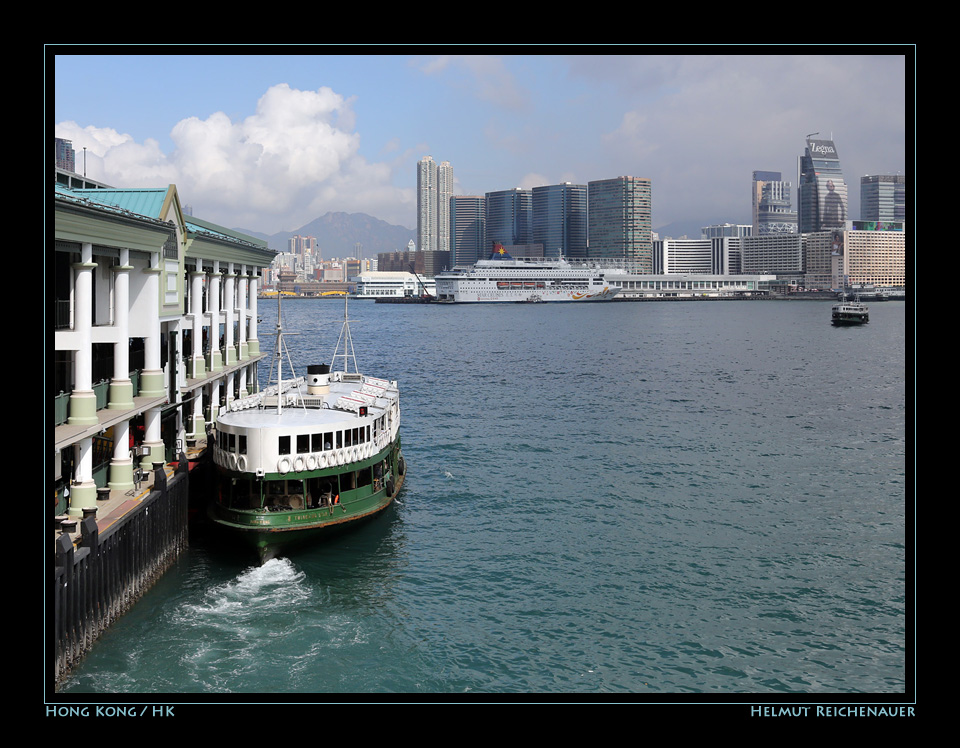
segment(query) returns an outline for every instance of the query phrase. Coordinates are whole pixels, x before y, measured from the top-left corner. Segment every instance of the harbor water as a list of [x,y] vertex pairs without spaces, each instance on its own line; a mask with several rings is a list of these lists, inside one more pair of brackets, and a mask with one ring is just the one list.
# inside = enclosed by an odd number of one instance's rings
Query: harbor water
[[[764,301],[503,305],[397,305],[358,301],[349,304],[356,357],[362,371],[399,380],[408,478],[397,503],[377,519],[328,542],[261,566],[195,533],[189,549],[159,583],[102,637],[60,690],[64,699],[85,694],[181,694],[234,702],[237,694],[303,701],[362,700],[384,694],[466,698],[533,694],[644,701],[670,695],[902,695],[911,679],[908,630],[913,492],[907,478],[907,310],[904,302],[871,303],[869,325],[846,328],[830,326],[830,301]],[[300,375],[309,363],[329,363],[340,330],[343,302],[298,299],[282,305],[288,346]],[[276,306],[261,300],[260,347],[272,351]]]

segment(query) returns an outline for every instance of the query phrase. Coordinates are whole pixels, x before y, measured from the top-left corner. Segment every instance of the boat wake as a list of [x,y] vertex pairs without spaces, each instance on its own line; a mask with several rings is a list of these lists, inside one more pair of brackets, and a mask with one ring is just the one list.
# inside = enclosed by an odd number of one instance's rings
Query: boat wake
[[206,591],[203,601],[182,607],[182,622],[198,625],[232,625],[244,620],[253,620],[273,613],[296,608],[297,604],[309,595],[304,572],[297,569],[289,559],[272,559],[261,566],[248,568],[235,579]]

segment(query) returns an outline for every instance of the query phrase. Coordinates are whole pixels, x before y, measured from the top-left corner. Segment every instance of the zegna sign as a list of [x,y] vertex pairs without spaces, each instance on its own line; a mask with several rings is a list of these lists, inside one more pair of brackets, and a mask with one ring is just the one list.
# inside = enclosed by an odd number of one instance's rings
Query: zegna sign
[[835,147],[832,141],[808,141],[808,147],[812,155],[825,156],[836,158],[837,156]]

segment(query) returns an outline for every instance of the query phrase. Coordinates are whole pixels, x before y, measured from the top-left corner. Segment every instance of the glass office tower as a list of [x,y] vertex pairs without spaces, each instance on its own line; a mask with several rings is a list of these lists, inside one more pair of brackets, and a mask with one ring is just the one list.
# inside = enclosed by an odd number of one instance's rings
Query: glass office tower
[[533,241],[542,245],[545,257],[585,258],[587,248],[587,185],[563,184],[534,187],[532,193]]
[[906,220],[906,180],[904,175],[869,175],[861,178],[861,199],[860,216],[861,220],[883,222]]
[[830,140],[819,140],[808,137],[805,154],[799,159],[798,179],[799,225],[799,233],[809,233],[834,229],[842,229],[849,218],[847,189],[834,143]]
[[487,258],[483,251],[485,230],[485,199],[481,196],[454,196],[449,199],[450,211],[451,266],[475,264],[477,260]]
[[496,244],[507,246],[516,245],[528,245],[532,243],[532,191],[515,187],[515,189],[486,193],[484,259],[489,256]]
[[639,272],[653,272],[652,221],[652,185],[649,179],[625,176],[611,179],[588,182],[588,257],[624,260],[632,263]]

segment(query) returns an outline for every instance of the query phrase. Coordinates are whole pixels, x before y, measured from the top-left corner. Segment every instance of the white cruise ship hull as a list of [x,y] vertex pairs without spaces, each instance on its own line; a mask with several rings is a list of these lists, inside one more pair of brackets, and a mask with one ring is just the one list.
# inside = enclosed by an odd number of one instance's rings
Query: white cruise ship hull
[[616,269],[591,265],[573,265],[564,260],[550,260],[528,261],[513,259],[481,261],[469,268],[457,268],[450,272],[437,275],[435,279],[438,301],[452,303],[587,302],[612,300],[621,290],[607,279],[608,274],[623,274]]

